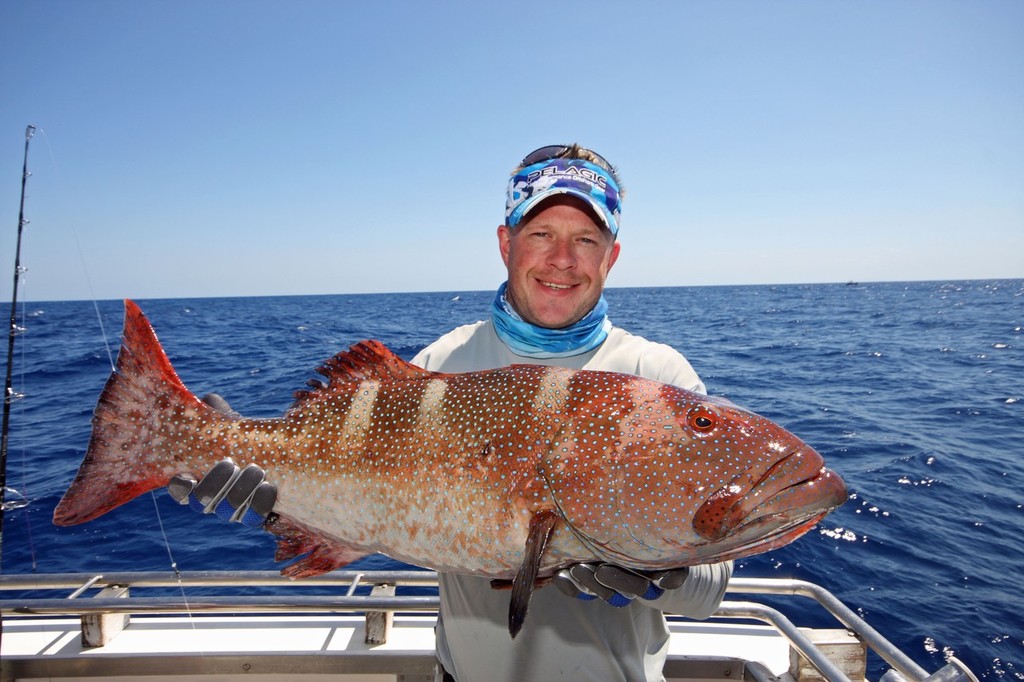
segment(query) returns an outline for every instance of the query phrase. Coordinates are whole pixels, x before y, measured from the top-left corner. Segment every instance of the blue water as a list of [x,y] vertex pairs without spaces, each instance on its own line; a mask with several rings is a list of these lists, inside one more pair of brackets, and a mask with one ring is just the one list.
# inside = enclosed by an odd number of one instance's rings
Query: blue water
[[[1024,679],[1024,455],[1024,280],[996,281],[633,289],[609,290],[610,316],[618,325],[678,348],[688,357],[713,392],[782,423],[818,449],[849,484],[852,499],[815,530],[788,547],[738,562],[737,576],[806,578],[824,585],[930,672],[942,666],[945,655],[957,655],[983,679]],[[2,567],[5,573],[142,570],[168,571],[170,561],[153,506],[158,503],[174,559],[181,570],[273,568],[271,536],[184,512],[163,493],[144,496],[88,525],[58,529],[50,523],[53,508],[78,467],[88,439],[90,414],[111,366],[103,331],[116,341],[123,315],[120,302],[100,302],[102,330],[92,302],[29,303],[24,308],[28,333],[18,338],[15,387],[29,396],[14,405],[7,483],[25,493],[32,503],[5,516]],[[377,337],[406,359],[443,332],[485,315],[491,292],[140,301],[182,378],[197,394],[217,389],[246,416],[280,415],[320,361],[360,339]],[[774,603],[800,625],[825,625],[830,620],[809,603],[794,611],[791,602]],[[885,669],[880,661],[871,660],[873,678]],[[366,560],[371,567],[388,566],[386,558]]]

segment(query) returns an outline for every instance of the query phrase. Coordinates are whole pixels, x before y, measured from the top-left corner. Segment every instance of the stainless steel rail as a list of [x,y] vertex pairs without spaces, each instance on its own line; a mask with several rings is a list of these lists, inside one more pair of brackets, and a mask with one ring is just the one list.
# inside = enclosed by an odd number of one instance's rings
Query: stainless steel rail
[[851,630],[874,651],[895,669],[911,680],[924,680],[929,674],[827,590],[818,585],[806,581],[785,579],[752,579],[734,578],[729,585],[729,592],[783,595],[796,595],[812,599],[831,613],[834,617]]
[[9,607],[4,601],[1,608],[5,614],[22,615],[80,615],[102,613],[141,614],[202,613],[340,612],[386,611],[399,612],[436,611],[439,606],[438,596],[420,596],[381,597],[365,596],[334,597],[316,596],[294,596],[286,598],[271,596],[251,596],[247,597],[200,597],[187,600],[163,597],[97,598],[70,603],[69,599],[40,599]]
[[276,571],[225,571],[171,572],[113,572],[96,575],[79,573],[25,574],[0,575],[0,590],[19,590],[74,589],[91,582],[101,587],[116,585],[128,585],[138,587],[252,587],[273,586],[278,587],[347,586],[354,582],[366,584],[385,583],[412,586],[437,586],[437,572],[415,570],[393,571],[367,571],[339,570],[333,572],[296,580],[285,577]]
[[[356,595],[355,590],[382,584],[421,588],[437,587],[437,574],[430,571],[347,571],[334,572],[297,581],[288,579],[273,571],[141,572],[136,573],[0,575],[0,591],[39,591],[72,590],[66,597],[20,598],[0,598],[0,612],[7,616],[54,615],[78,615],[102,613],[167,613],[352,612],[381,611],[406,612],[436,611],[440,603],[436,595],[408,594],[396,596]],[[918,682],[928,679],[928,673],[914,662],[827,590],[815,584],[800,580],[735,578],[729,583],[728,593],[795,595],[813,599],[909,681]],[[847,677],[820,652],[782,613],[765,605],[747,602],[723,602],[714,617],[752,619],[770,624],[827,679],[839,682],[849,682]],[[125,598],[83,597],[88,590],[127,585],[131,588],[181,588],[181,595],[157,597],[130,596]],[[285,588],[275,595],[186,596],[185,588],[224,588],[272,587]],[[315,595],[287,594],[292,588],[343,587],[345,594]]]
[[822,653],[791,621],[778,611],[762,604],[743,602],[723,602],[713,616],[727,618],[747,618],[769,623],[806,659],[830,682],[851,682],[849,678]]
[[[87,574],[10,575],[0,577],[0,590],[45,590],[74,589],[71,594],[63,598],[0,599],[0,612],[19,615],[80,615],[102,613],[150,614],[157,613],[323,612],[393,611],[397,612],[436,611],[439,606],[438,596],[422,595],[382,596],[353,594],[357,588],[385,584],[409,587],[437,587],[437,574],[429,571],[338,571],[297,581],[289,579],[274,571],[208,571],[180,573],[114,573],[91,576]],[[263,587],[304,588],[328,586],[346,588],[345,595],[287,595],[188,596],[184,594],[164,597],[80,598],[88,589],[127,585],[131,588],[160,588]]]

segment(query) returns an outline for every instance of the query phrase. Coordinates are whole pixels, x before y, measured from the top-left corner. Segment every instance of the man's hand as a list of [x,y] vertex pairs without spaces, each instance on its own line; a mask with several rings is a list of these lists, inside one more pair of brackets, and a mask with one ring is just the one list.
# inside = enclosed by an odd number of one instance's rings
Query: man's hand
[[[266,523],[276,501],[277,487],[266,481],[264,471],[253,463],[241,469],[230,459],[225,459],[215,465],[198,481],[189,474],[176,474],[168,484],[168,493],[181,504],[187,505],[195,511],[206,514],[213,513],[230,522],[239,522],[250,527],[261,527]],[[227,416],[239,416],[219,394],[208,394],[202,400]]]
[[228,522],[239,522],[250,527],[261,527],[266,523],[276,501],[277,487],[265,481],[265,472],[253,463],[240,470],[229,458],[216,464],[198,481],[188,474],[176,474],[168,484],[168,493],[181,504],[187,505],[195,511],[206,514],[214,513]]
[[613,606],[625,607],[638,597],[647,600],[659,599],[665,591],[680,588],[688,575],[688,568],[683,568],[664,571],[637,571],[605,563],[580,563],[559,571],[554,578],[555,585],[566,595],[586,600],[601,599]]

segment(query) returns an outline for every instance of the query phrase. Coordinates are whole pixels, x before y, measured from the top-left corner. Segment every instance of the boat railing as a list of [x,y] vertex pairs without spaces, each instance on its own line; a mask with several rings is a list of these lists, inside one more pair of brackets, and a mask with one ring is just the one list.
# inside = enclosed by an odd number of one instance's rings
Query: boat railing
[[[366,614],[367,622],[384,614],[438,611],[437,573],[422,570],[382,571],[341,570],[297,581],[286,578],[274,571],[128,572],[97,574],[66,573],[0,575],[0,591],[25,593],[0,600],[0,612],[4,617],[81,616],[85,633],[87,619],[112,614],[230,613],[234,614],[343,612]],[[821,606],[861,643],[892,666],[885,682],[970,680],[976,678],[956,659],[932,676],[827,590],[806,580],[734,578],[729,582],[728,593],[806,597]],[[774,608],[755,602],[724,601],[712,618],[760,621],[772,627],[827,680],[847,682],[850,678],[786,616]],[[297,594],[295,588],[330,589],[328,594]],[[161,596],[139,596],[138,592],[163,587]],[[244,594],[255,588],[274,588],[272,594]],[[235,594],[200,594],[209,590],[227,590]],[[67,594],[37,596],[35,592]]]
[[[96,575],[84,574],[8,575],[0,576],[0,590],[47,591],[74,590],[65,597],[37,597],[14,599],[0,599],[0,610],[6,615],[83,615],[104,613],[141,614],[199,613],[340,612],[392,611],[399,612],[436,611],[440,602],[436,595],[405,595],[391,596],[372,593],[373,587],[386,585],[437,589],[437,577],[435,572],[410,570],[406,571],[337,571],[296,581],[289,579],[274,571],[133,572],[108,573]],[[282,590],[271,595],[186,595],[184,590],[198,588],[228,588],[241,590],[262,587],[285,588],[341,588],[338,594],[314,595],[287,594],[293,589]],[[120,588],[138,589],[153,588],[176,588],[180,594],[150,597],[105,595],[104,591]],[[92,589],[100,589],[100,593],[89,599],[79,598]],[[368,595],[355,593],[367,589],[372,592]]]

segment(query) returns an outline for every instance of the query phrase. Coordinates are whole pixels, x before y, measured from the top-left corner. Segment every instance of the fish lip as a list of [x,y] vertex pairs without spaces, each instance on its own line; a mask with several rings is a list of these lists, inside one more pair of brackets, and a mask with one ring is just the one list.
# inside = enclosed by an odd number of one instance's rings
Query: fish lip
[[[825,467],[821,455],[808,446],[801,444],[783,451],[781,456],[754,481],[745,480],[743,475],[736,477],[710,496],[693,516],[693,527],[698,535],[712,542],[720,540],[758,519],[777,513],[787,513],[804,508],[820,510],[822,501],[832,510],[846,499],[846,486],[835,473]],[[823,495],[813,495],[804,504],[799,501],[788,507],[783,507],[799,494],[810,494],[808,489],[818,481],[829,488]]]
[[836,507],[831,507],[816,513],[801,516],[773,530],[766,535],[757,535],[757,529],[784,514],[779,513],[759,517],[738,527],[734,532],[740,535],[750,531],[756,536],[752,539],[729,547],[715,556],[715,561],[724,561],[766,552],[787,545],[810,530]]
[[[823,467],[815,476],[795,483],[780,490],[774,495],[753,508],[749,512],[730,532],[736,534],[742,534],[746,531],[774,523],[779,519],[790,517],[789,521],[762,538],[770,544],[774,538],[795,538],[807,530],[846,501],[848,493],[845,483],[834,471]],[[774,508],[780,505],[787,505],[790,498],[803,494],[810,486],[818,486],[826,488],[824,494],[815,497],[806,503]],[[780,546],[790,540],[772,546]],[[760,541],[748,545],[757,545]]]
[[[704,556],[703,561],[724,561],[762,553],[785,546],[809,531],[831,512],[843,504],[849,496],[846,485],[836,473],[824,467],[817,475],[784,488],[776,495],[755,507],[721,539],[712,540],[702,547],[713,552]],[[823,485],[828,487],[823,495],[807,504],[772,509],[774,505],[786,504],[786,498],[802,492],[809,485]],[[765,527],[772,529],[765,534]]]

